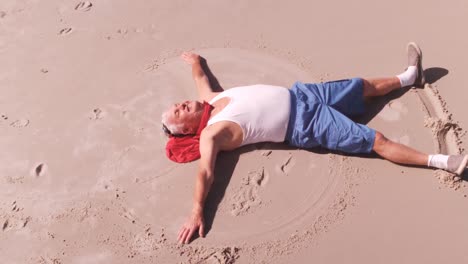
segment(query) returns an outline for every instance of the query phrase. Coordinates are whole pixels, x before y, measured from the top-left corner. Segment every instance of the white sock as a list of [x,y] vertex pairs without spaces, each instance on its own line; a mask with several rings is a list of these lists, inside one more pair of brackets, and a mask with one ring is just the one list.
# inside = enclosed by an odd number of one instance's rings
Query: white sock
[[415,66],[409,66],[407,70],[404,72],[398,75],[397,76],[397,77],[400,81],[402,87],[406,87],[414,84],[417,76],[417,67]]
[[449,156],[448,155],[436,154],[434,155],[429,155],[428,162],[428,166],[437,168],[446,170],[448,166],[448,160]]

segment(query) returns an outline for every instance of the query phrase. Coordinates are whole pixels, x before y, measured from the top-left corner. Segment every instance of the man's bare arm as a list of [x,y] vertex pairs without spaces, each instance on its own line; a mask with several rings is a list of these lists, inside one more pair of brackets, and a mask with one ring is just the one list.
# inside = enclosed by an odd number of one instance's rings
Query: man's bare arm
[[203,211],[206,199],[214,179],[214,168],[217,154],[219,150],[215,140],[215,137],[209,133],[202,134],[200,141],[200,150],[201,156],[195,185],[195,189],[193,209],[189,218],[180,230],[178,237],[179,243],[189,243],[194,233],[198,230],[201,237],[205,236]]
[[187,63],[191,65],[192,69],[192,76],[195,82],[198,92],[199,98],[202,100],[208,101],[213,98],[215,93],[212,88],[210,84],[209,79],[202,67],[201,62],[202,58],[197,54],[192,53],[188,52],[184,52],[181,56]]

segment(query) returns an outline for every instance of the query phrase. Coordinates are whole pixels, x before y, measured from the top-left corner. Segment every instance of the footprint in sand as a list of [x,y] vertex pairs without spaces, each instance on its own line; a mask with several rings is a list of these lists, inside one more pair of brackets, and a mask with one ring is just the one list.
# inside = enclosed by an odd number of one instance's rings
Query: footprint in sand
[[145,67],[144,71],[147,72],[155,71],[158,70],[159,67],[163,64],[164,64],[164,61],[156,60],[153,61]]
[[393,100],[386,105],[378,115],[381,118],[386,121],[390,121],[391,122],[400,120],[401,116],[407,113],[408,112],[408,108],[401,102],[396,100]]
[[41,177],[45,175],[47,171],[47,165],[43,163],[40,163],[34,167],[31,171],[31,175],[35,177]]
[[118,213],[119,215],[124,218],[131,222],[133,224],[138,223],[136,222],[141,222],[137,217],[135,214],[133,209],[129,209],[123,206],[122,205],[120,213],[119,211]]
[[233,195],[231,199],[232,203],[231,207],[232,207],[231,213],[236,216],[244,214],[249,211],[253,207],[258,207],[262,202],[259,195],[259,189],[264,186],[265,186],[268,181],[268,176],[265,172],[263,167],[260,171],[253,171],[248,173],[247,177],[243,178],[241,188]]
[[27,219],[24,219],[21,227],[23,228],[27,226],[26,225],[30,222],[32,218],[29,216],[27,217],[25,218]]
[[196,263],[203,264],[224,264],[235,263],[235,262],[239,257],[239,252],[238,248],[233,247],[231,248],[226,248],[221,250],[217,250],[208,254],[208,255],[204,257],[198,262]]
[[120,29],[118,29],[117,32],[118,34],[125,35],[128,33],[128,29],[122,28]]
[[69,34],[74,30],[70,27],[66,27],[68,28],[64,28],[59,31],[58,35],[64,36]]
[[75,7],[75,10],[80,11],[86,12],[91,10],[91,9],[93,5],[91,2],[87,1],[81,1],[83,2],[79,2]]
[[2,226],[2,231],[8,230],[7,229],[9,225],[9,219],[6,219]]
[[263,186],[267,183],[268,179],[268,175],[265,172],[263,167],[260,171],[252,171],[248,173],[247,177],[243,178],[242,183],[244,185],[251,186],[255,186],[260,187],[258,186]]
[[7,215],[6,214],[6,219],[1,226],[2,226],[2,231],[5,232],[11,230],[19,229],[21,228],[25,228],[27,225],[32,219],[31,215],[26,217],[20,212],[25,208],[20,208],[16,201],[13,201],[11,210],[11,214]]
[[410,145],[410,137],[408,135],[404,135],[400,137],[396,140],[399,143],[406,145]]
[[37,259],[37,263],[44,264],[60,264],[64,263],[60,258],[56,257],[45,257],[41,256]]
[[88,118],[91,120],[98,120],[102,119],[105,115],[105,111],[104,113],[100,108],[95,108],[92,113],[90,117]]
[[293,157],[291,154],[283,163],[279,168],[279,169],[281,172],[282,173],[288,175],[288,174],[290,170],[293,165]]
[[17,204],[15,200],[12,204],[12,209],[11,210],[12,212],[16,212],[20,211],[20,208]]
[[29,124],[29,120],[27,119],[21,119],[17,120],[11,123],[10,126],[18,128],[22,128],[28,126]]

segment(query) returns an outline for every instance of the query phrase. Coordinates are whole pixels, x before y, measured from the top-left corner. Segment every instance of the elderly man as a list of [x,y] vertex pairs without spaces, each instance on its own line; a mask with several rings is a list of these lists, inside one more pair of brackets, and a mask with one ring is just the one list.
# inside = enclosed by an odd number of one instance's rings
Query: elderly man
[[187,101],[173,105],[162,115],[163,127],[168,134],[189,135],[201,130],[199,145],[200,158],[196,181],[193,209],[188,219],[181,229],[177,239],[181,243],[188,243],[196,231],[203,237],[205,233],[203,211],[206,198],[214,179],[213,171],[218,152],[233,150],[244,145],[261,142],[282,142],[301,148],[310,148],[318,146],[349,153],[369,153],[373,151],[387,160],[401,164],[428,166],[443,169],[460,175],[468,164],[468,155],[428,155],[388,139],[381,133],[361,124],[355,123],[349,118],[364,113],[364,98],[384,95],[394,90],[409,86],[423,87],[424,81],[421,50],[414,42],[407,45],[408,67],[405,72],[393,77],[374,79],[357,78],[323,83],[309,84],[296,82],[291,89],[269,85],[256,85],[232,88],[221,92],[214,92],[200,62],[199,55],[187,52],[182,54],[182,59],[192,66],[192,73],[198,92],[200,100],[208,102],[212,107],[206,128],[199,127],[205,107],[200,101]]

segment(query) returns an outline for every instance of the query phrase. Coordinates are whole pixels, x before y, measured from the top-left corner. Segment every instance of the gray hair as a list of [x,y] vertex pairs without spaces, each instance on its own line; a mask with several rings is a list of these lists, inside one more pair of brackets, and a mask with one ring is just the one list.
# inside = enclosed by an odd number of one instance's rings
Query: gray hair
[[162,114],[162,124],[166,126],[169,131],[173,134],[183,134],[183,132],[184,124],[179,124],[172,122],[171,124],[168,119],[169,111],[167,111]]

